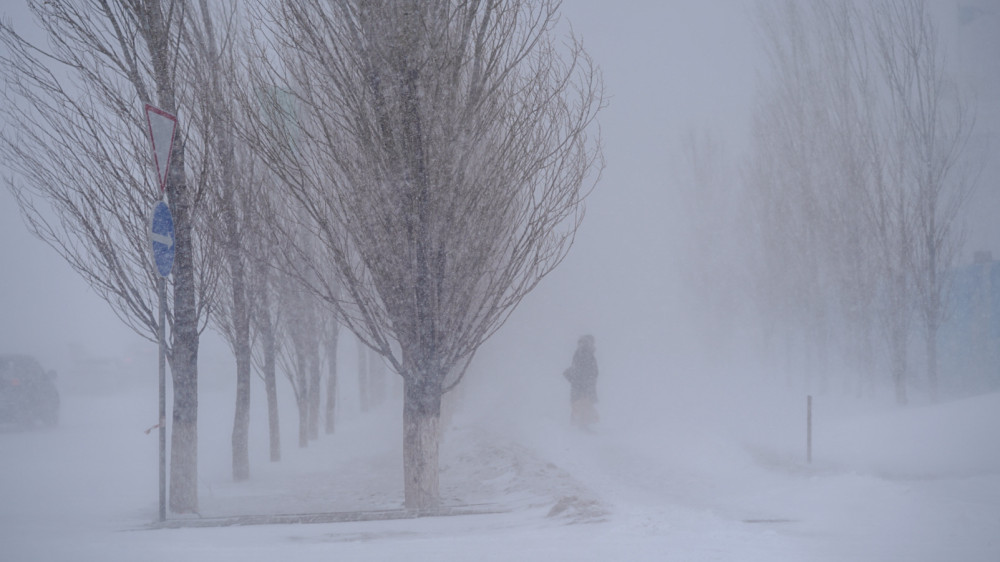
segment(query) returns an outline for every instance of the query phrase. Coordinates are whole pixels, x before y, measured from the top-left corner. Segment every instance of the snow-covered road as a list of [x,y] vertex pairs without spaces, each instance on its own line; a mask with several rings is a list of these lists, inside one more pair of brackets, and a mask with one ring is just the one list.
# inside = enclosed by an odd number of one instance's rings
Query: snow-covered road
[[[455,416],[442,451],[442,493],[448,504],[484,504],[500,514],[343,523],[150,530],[156,511],[155,437],[144,435],[148,397],[123,394],[112,396],[64,396],[63,424],[55,430],[0,431],[0,559],[12,562],[42,560],[241,560],[519,560],[831,560],[943,560],[994,561],[1000,559],[1000,457],[994,441],[1000,422],[1000,394],[940,405],[819,417],[815,462],[805,465],[792,429],[769,425],[766,415],[743,429],[648,413],[606,418],[592,434],[574,430],[558,415],[521,416],[515,421],[461,411]],[[254,455],[253,479],[240,485],[228,482],[225,427],[227,395],[204,397],[202,438],[201,499],[204,516],[396,509],[401,499],[398,416],[394,407],[343,422],[338,433],[303,450],[286,447],[284,462],[273,465]]]

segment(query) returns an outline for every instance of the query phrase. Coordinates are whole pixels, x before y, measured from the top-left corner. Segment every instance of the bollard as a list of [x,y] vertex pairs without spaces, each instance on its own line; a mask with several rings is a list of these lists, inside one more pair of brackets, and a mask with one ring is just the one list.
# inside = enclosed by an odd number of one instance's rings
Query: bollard
[[812,458],[812,396],[807,394],[807,463],[811,464]]

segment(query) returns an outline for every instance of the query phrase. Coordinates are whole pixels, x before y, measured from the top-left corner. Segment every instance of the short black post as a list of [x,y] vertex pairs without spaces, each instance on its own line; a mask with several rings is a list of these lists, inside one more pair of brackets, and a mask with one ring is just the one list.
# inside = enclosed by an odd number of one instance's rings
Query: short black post
[[807,463],[811,464],[812,458],[812,396],[807,394]]

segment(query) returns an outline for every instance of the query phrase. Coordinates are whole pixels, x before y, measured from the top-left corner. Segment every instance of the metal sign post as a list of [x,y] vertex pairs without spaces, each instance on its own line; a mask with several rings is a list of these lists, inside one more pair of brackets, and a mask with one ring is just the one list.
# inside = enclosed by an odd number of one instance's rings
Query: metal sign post
[[160,276],[157,282],[159,302],[159,382],[159,517],[161,522],[166,520],[166,383],[166,351],[165,328],[166,292],[166,278],[170,275],[175,255],[174,228],[169,206],[161,200],[154,208],[151,224],[150,235],[154,262]]
[[[166,343],[165,335],[166,295],[166,279],[171,272],[175,254],[175,238],[173,222],[169,207],[165,201],[159,201],[154,208],[150,228],[150,237],[154,262],[158,273],[157,286],[159,305],[158,343],[159,347],[158,368],[159,412],[159,521],[164,522],[166,518]],[[144,108],[151,143],[153,150],[153,161],[161,194],[164,194],[169,173],[169,163],[177,121],[176,117],[146,103]]]
[[159,429],[159,458],[158,462],[159,480],[159,487],[158,491],[159,503],[158,517],[160,522],[166,521],[166,394],[166,368],[165,337],[166,281],[164,277],[160,277],[157,281],[159,302],[158,375]]

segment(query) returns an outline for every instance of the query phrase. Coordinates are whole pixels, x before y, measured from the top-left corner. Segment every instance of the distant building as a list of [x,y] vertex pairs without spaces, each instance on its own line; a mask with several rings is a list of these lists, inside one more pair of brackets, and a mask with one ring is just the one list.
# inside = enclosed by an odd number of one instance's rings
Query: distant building
[[947,394],[972,394],[1000,390],[1000,261],[994,260],[990,252],[977,252],[972,264],[955,269],[951,275],[947,303],[948,307],[946,321],[940,332],[940,385]]
[[[965,209],[964,219],[968,226],[966,241],[972,247],[995,249],[1000,237],[1000,221],[996,221],[996,210],[1000,208],[1000,160],[994,156],[1000,140],[1000,3],[995,0],[956,0],[932,5],[941,11],[946,53],[957,72],[957,79],[967,102],[974,106],[976,123],[967,151],[974,160],[981,155],[984,159],[978,187]],[[939,334],[940,382],[943,391],[951,393],[975,393],[1000,390],[1000,263],[988,252],[977,252],[971,264],[952,271],[946,322]]]

